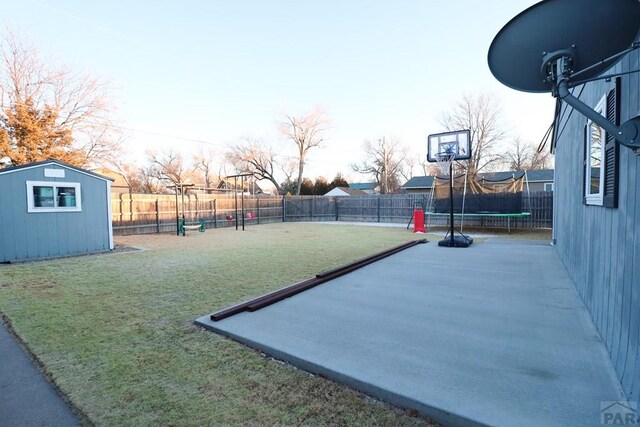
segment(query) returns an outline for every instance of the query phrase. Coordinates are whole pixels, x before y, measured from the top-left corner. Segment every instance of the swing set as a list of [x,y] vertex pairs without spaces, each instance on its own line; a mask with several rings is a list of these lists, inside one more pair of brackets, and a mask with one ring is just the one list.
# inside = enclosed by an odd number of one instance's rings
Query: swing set
[[[176,210],[176,230],[178,237],[181,233],[184,238],[187,230],[198,230],[200,233],[205,231],[205,218],[195,218],[195,221],[187,222],[186,216],[184,196],[187,191],[195,186],[195,184],[189,183],[178,183],[175,185],[166,187],[175,189],[176,204],[175,202]],[[178,194],[181,194],[181,202],[178,201]]]

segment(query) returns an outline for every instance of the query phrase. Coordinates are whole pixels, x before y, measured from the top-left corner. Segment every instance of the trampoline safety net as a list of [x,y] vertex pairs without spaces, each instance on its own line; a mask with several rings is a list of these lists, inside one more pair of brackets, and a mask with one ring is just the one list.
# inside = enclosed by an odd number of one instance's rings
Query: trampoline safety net
[[[511,214],[525,212],[529,210],[523,198],[523,191],[525,187],[525,173],[520,176],[514,176],[504,180],[494,181],[483,179],[478,180],[470,179],[465,180],[465,175],[455,176],[453,180],[453,197],[454,213],[474,214]],[[449,177],[444,176],[434,178],[434,213],[448,213],[450,209]]]

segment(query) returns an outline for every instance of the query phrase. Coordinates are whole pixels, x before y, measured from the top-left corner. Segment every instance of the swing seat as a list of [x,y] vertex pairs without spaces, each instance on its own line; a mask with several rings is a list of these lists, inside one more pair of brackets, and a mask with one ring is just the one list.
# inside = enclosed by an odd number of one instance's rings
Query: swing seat
[[200,218],[197,223],[186,223],[185,224],[184,219],[180,218],[179,221],[179,232],[184,236],[186,236],[186,231],[189,230],[197,230],[200,232],[205,232],[206,227],[205,226],[205,222],[204,218]]

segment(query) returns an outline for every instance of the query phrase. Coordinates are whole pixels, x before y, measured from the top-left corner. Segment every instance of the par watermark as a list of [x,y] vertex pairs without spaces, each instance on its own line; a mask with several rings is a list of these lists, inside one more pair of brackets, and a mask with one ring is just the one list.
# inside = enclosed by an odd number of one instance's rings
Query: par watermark
[[640,426],[640,414],[638,411],[638,401],[601,401],[600,417],[601,423],[605,425]]

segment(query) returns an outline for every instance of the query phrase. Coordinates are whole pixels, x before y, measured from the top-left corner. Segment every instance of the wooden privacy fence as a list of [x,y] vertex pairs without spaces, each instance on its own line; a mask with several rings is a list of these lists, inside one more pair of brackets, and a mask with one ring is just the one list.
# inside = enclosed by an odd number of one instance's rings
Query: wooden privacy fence
[[[342,221],[396,223],[408,224],[416,208],[430,209],[430,194],[394,194],[341,197],[301,196],[244,196],[245,225],[286,221]],[[177,214],[182,215],[183,210],[187,224],[203,219],[207,228],[229,227],[242,222],[241,204],[243,199],[239,194],[237,199],[232,195],[215,195],[191,194],[178,197],[178,204],[174,195],[134,194],[125,193],[116,195],[112,199],[113,227],[115,235],[175,232]],[[523,197],[523,212],[531,212],[530,216],[523,218],[510,218],[510,229],[552,228],[552,192],[535,192]],[[492,228],[507,228],[509,219],[497,217],[464,217],[464,225]],[[448,216],[431,216],[427,215],[427,226],[443,226],[448,224]]]

